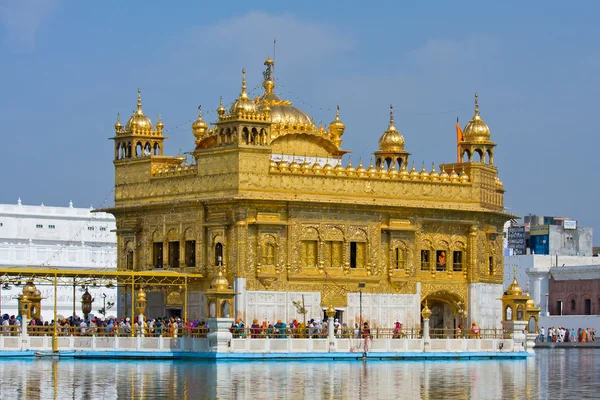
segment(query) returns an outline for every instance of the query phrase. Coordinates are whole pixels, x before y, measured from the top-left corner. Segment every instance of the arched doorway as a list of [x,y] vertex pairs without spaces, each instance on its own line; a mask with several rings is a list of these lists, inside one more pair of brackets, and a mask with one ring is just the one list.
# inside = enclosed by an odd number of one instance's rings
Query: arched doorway
[[462,325],[462,333],[467,322],[466,319],[465,301],[457,295],[446,292],[436,292],[425,297],[422,302],[421,309],[423,308],[426,301],[432,313],[429,320],[429,325],[430,337],[435,338],[451,338],[456,337],[459,333],[459,325]]

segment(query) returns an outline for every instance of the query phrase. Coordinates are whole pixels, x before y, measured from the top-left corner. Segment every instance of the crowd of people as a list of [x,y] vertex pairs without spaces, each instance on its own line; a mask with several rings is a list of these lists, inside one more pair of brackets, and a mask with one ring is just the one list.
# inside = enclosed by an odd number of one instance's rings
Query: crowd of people
[[548,329],[547,334],[543,326],[539,329],[537,341],[542,342],[595,342],[596,335],[595,328],[578,328],[576,331],[574,327],[570,329],[565,327],[559,326],[557,327],[553,326]]
[[[185,322],[180,318],[161,317],[148,320],[145,316],[143,323],[139,323],[138,318],[134,318],[133,322],[128,318],[120,318],[110,317],[104,318],[96,317],[89,319],[84,319],[77,316],[73,316],[57,320],[56,327],[57,334],[63,336],[73,335],[122,336],[131,336],[133,331],[134,335],[141,336],[143,331],[144,336],[160,336],[167,337],[190,336],[205,337],[209,330],[208,323],[198,320]],[[52,335],[54,330],[54,320],[45,322],[38,318],[32,318],[28,323],[27,330],[29,335]],[[2,318],[2,332],[3,336],[21,334],[21,317],[9,316],[5,314]]]
[[[274,323],[264,320],[260,324],[258,319],[253,319],[252,324],[248,328],[242,319],[238,319],[230,326],[230,331],[235,338],[327,338],[328,334],[328,320],[311,319],[305,323],[293,318],[288,325],[281,319]],[[334,319],[333,327],[334,331],[334,335],[338,338],[367,338],[371,336],[371,330],[367,321],[363,322],[363,326],[361,331],[359,323],[355,323],[354,327],[350,327],[345,323],[340,323],[338,319]],[[393,331],[393,337],[398,338],[403,337],[402,326],[401,322],[396,322]]]

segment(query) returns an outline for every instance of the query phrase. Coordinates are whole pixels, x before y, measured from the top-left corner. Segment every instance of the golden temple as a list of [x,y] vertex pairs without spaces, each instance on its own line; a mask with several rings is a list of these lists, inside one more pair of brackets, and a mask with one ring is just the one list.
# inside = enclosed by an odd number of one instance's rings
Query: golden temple
[[[477,96],[474,116],[461,133],[458,162],[418,169],[410,161],[404,137],[396,127],[391,106],[389,123],[379,140],[379,149],[374,154],[375,164],[343,164],[342,138],[346,129],[338,109],[331,124],[317,126],[309,115],[276,94],[273,59],[264,62],[263,93],[253,100],[247,92],[245,70],[242,74],[241,93],[226,110],[221,99],[215,123],[207,124],[200,111],[192,127],[195,144],[191,165],[184,156],[164,156],[163,124],[160,119],[154,127],[143,111],[139,92],[137,109],[123,128],[118,118],[114,135],[115,206],[102,210],[116,215],[118,246],[118,269],[140,271],[166,269],[203,274],[206,282],[188,293],[187,305],[190,318],[205,318],[205,298],[202,293],[221,268],[236,294],[234,315],[245,320],[291,320],[299,317],[295,303],[303,299],[310,318],[322,318],[324,310],[333,304],[339,318],[350,325],[362,318],[382,327],[401,320],[405,327],[420,327],[421,304],[427,301],[432,310],[431,328],[448,328],[476,320],[481,327],[500,327],[503,272],[502,227],[509,217],[503,206],[504,189],[493,161],[495,143],[491,141],[490,130],[480,116]],[[166,315],[183,307],[181,292],[148,291],[148,314]]]

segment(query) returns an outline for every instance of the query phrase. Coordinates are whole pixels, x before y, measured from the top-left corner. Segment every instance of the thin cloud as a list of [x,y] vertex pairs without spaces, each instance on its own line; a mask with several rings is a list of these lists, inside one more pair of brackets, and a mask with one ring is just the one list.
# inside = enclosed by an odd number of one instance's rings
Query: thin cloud
[[4,26],[6,35],[4,39],[7,43],[13,45],[22,51],[29,52],[34,50],[36,42],[36,35],[42,24],[50,18],[59,6],[60,0],[20,0],[16,1],[6,1],[0,4],[0,21]]

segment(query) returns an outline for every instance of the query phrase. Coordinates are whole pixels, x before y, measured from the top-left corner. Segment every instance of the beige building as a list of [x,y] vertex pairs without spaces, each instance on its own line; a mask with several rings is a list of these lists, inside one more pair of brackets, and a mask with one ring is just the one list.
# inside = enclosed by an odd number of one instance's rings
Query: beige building
[[[399,319],[405,327],[420,327],[420,310],[426,300],[433,313],[430,324],[434,328],[450,328],[475,321],[482,327],[500,327],[503,273],[502,228],[509,215],[503,210],[503,187],[493,162],[495,145],[490,138],[490,130],[480,116],[477,98],[473,119],[465,126],[458,144],[458,163],[416,169],[390,111],[390,123],[380,122],[383,128],[374,165],[342,163],[344,126],[339,109],[329,126],[316,126],[309,115],[277,96],[273,74],[273,60],[267,59],[263,76],[263,94],[253,100],[247,95],[244,71],[241,92],[229,109],[219,106],[217,120],[209,126],[200,115],[192,127],[195,143],[190,142],[194,161],[189,166],[183,156],[164,156],[163,123],[159,120],[155,127],[143,113],[139,94],[138,109],[125,125],[115,124],[115,206],[108,209],[117,219],[118,269],[151,270],[165,268],[205,274],[206,284],[190,291],[187,303],[190,319],[203,319],[206,309],[202,292],[221,267],[237,293],[234,314],[249,323],[254,318],[267,321],[302,319],[298,311],[304,301],[307,318],[323,318],[323,310],[333,304],[341,320],[353,326],[361,317],[375,326],[390,326]],[[148,316],[181,315],[182,294],[156,290],[148,292]]]

